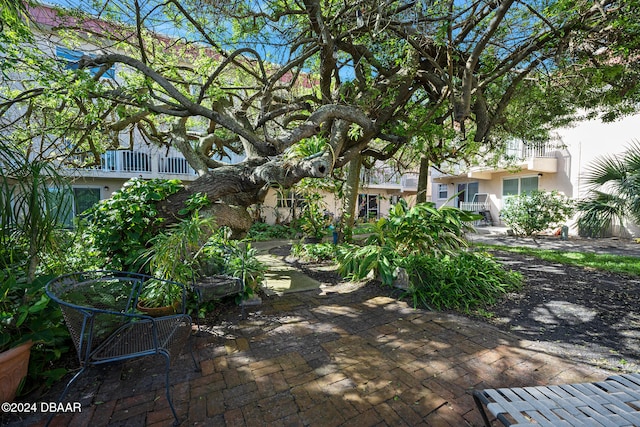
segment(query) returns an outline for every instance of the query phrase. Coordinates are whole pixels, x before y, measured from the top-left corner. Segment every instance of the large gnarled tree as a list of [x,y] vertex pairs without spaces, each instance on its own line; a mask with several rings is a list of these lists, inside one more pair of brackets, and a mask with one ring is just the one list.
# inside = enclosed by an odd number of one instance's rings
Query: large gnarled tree
[[[267,0],[263,1],[137,0],[84,4],[85,13],[59,11],[53,16],[43,15],[43,9],[31,9],[39,26],[31,40],[19,44],[3,33],[3,93],[0,102],[2,133],[21,147],[64,162],[98,163],[102,151],[127,146],[127,136],[136,136],[151,144],[178,148],[200,177],[162,204],[163,215],[173,219],[189,195],[200,191],[216,204],[218,223],[247,229],[250,219],[235,212],[261,200],[270,186],[290,187],[305,177],[327,177],[359,155],[368,164],[374,159],[388,160],[410,152],[425,165],[491,151],[509,135],[530,137],[558,118],[566,118],[577,107],[598,108],[604,98],[614,115],[634,111],[637,99],[637,77],[631,65],[637,60],[637,25],[627,19],[638,11],[637,1],[424,1]],[[93,44],[97,49],[80,60],[75,71],[41,53],[57,38],[71,47]],[[325,150],[304,158],[295,155],[297,145],[313,135],[326,140]],[[212,158],[229,150],[246,154],[246,161],[231,165]],[[115,65],[119,76],[116,80],[99,78]]]

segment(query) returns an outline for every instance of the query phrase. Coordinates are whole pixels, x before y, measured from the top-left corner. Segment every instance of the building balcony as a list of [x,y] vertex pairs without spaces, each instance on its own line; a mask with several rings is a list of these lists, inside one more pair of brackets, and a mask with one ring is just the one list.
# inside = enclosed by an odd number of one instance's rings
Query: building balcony
[[445,182],[454,177],[462,177],[480,180],[491,180],[493,174],[506,172],[516,169],[538,173],[558,173],[558,158],[559,148],[553,144],[546,143],[542,144],[527,145],[521,144],[516,146],[512,146],[507,149],[504,160],[494,167],[484,166],[464,167],[460,165],[453,165],[447,169],[447,173],[434,170],[432,176],[434,182]]
[[84,168],[79,168],[73,169],[73,174],[87,177],[98,178],[110,178],[129,179],[134,177],[175,179],[186,180],[193,180],[197,178],[195,170],[189,166],[185,158],[180,156],[163,156],[143,151],[117,150],[110,150],[102,155],[100,165]]
[[361,175],[361,185],[363,188],[402,192],[416,192],[418,185],[418,173],[409,172],[401,174],[390,169],[382,169],[380,170],[370,170],[364,171]]

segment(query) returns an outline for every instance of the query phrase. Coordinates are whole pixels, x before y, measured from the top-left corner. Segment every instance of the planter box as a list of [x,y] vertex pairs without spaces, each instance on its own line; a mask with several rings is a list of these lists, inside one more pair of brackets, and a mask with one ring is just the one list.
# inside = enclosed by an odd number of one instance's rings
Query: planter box
[[12,402],[19,386],[27,373],[32,343],[33,342],[29,341],[16,347],[0,353],[0,402]]
[[242,280],[235,277],[223,275],[202,277],[200,280],[193,285],[195,291],[198,295],[201,302],[204,302],[219,299],[223,297],[242,293],[243,291]]

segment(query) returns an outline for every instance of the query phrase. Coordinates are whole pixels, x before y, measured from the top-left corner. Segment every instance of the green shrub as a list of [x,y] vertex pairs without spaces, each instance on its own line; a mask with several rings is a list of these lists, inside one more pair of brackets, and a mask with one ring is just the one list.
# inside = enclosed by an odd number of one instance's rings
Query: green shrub
[[[390,212],[388,221],[383,219],[382,230],[383,241],[390,241],[395,247],[400,256],[405,256],[411,254],[432,254],[437,256],[453,252],[467,246],[465,233],[473,231],[472,222],[481,218],[481,216],[473,213],[448,206],[436,208],[434,203],[421,203],[408,209],[405,201],[395,204]],[[381,232],[377,231],[372,237],[371,242],[380,241]]]
[[467,312],[474,308],[495,303],[501,295],[519,288],[522,282],[522,277],[519,273],[506,270],[487,253],[461,251],[454,255],[448,255],[442,258],[420,255],[412,255],[402,260],[401,265],[406,269],[411,285],[410,294],[415,307],[421,306],[431,309],[454,309]]
[[216,229],[215,219],[211,216],[201,216],[197,210],[190,217],[182,219],[154,236],[147,242],[149,247],[141,254],[141,258],[144,262],[150,274],[157,277],[182,283],[188,283],[198,276],[198,270],[196,266],[207,242]]
[[85,212],[83,235],[86,250],[95,257],[103,260],[102,267],[124,270],[139,271],[145,261],[140,257],[146,248],[147,244],[155,235],[154,231],[159,223],[158,214],[156,203],[177,192],[182,186],[180,180],[150,179],[152,180],[132,179],[127,181],[121,190],[113,194],[111,198],[103,200]]
[[478,215],[448,207],[438,209],[431,203],[424,203],[407,210],[406,204],[398,204],[392,210],[388,219],[382,219],[373,225],[372,233],[363,246],[348,244],[339,245],[336,250],[340,273],[351,280],[363,280],[372,273],[378,276],[383,284],[392,284],[400,267],[407,270],[411,287],[410,293],[415,306],[423,306],[433,309],[456,309],[466,311],[481,305],[494,303],[500,295],[517,288],[521,282],[521,275],[507,271],[487,254],[467,252],[464,234],[472,229],[469,222],[479,219]]
[[256,249],[252,247],[250,242],[244,241],[232,240],[228,238],[229,234],[227,228],[221,228],[210,237],[206,245],[202,248],[202,252],[199,263],[199,273],[202,275],[214,275],[219,274],[228,275],[239,278],[244,277],[247,292],[247,296],[252,295],[256,287],[264,278],[267,268],[257,257],[258,254]]
[[501,213],[502,219],[508,226],[512,228],[515,234],[527,236],[561,225],[572,215],[574,207],[573,202],[568,198],[560,194],[555,190],[551,192],[534,191],[517,196],[508,198]]
[[253,241],[263,241],[275,239],[290,239],[295,238],[297,234],[302,231],[291,225],[287,226],[280,224],[273,225],[262,222],[254,222],[248,232],[247,238]]
[[292,246],[291,253],[293,256],[307,261],[329,261],[335,259],[338,246],[331,243],[305,244],[296,243]]
[[343,244],[338,247],[336,253],[339,265],[338,271],[342,276],[351,280],[363,280],[373,273],[379,277],[383,284],[387,285],[391,285],[395,278],[396,263],[399,258],[398,254],[393,247],[386,245],[382,246],[371,244],[360,247],[352,244]]
[[306,192],[304,195],[304,203],[300,215],[298,219],[298,223],[304,234],[309,237],[320,239],[327,233],[332,220],[326,211],[326,205],[324,202],[321,194],[316,192]]
[[63,322],[63,318],[58,306],[44,293],[44,285],[54,276],[40,276],[32,281],[28,280],[25,273],[19,270],[4,269],[0,271],[0,352],[13,347],[29,340],[33,341],[27,377],[18,395],[26,394],[38,388],[44,389],[48,388],[66,374],[66,369],[62,368],[52,369],[52,363],[68,351],[71,343],[68,331]]
[[372,225],[371,234],[366,240],[364,245],[360,247],[353,245],[341,245],[337,250],[337,257],[339,264],[339,270],[342,275],[353,280],[362,280],[372,272],[381,278],[383,284],[392,284],[399,260],[410,255],[429,255],[439,257],[453,253],[468,245],[463,235],[472,229],[471,222],[480,218],[479,215],[446,206],[437,209],[433,203],[421,203],[409,209],[404,201],[392,207],[388,219],[384,218]]

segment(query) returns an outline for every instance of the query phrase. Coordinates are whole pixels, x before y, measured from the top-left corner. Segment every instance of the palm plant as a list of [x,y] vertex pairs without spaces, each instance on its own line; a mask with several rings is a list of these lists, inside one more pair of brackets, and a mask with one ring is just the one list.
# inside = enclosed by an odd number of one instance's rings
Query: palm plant
[[600,235],[609,228],[614,220],[618,220],[622,224],[627,218],[640,223],[640,142],[634,141],[623,154],[602,156],[590,164],[585,174],[584,178],[589,188],[588,196],[578,203],[578,226],[582,235],[595,236]]
[[0,263],[6,267],[24,266],[30,281],[34,279],[42,254],[46,252],[63,251],[57,244],[56,231],[67,222],[71,214],[72,203],[69,197],[71,190],[65,178],[59,175],[51,163],[45,160],[31,160],[27,155],[0,141]]
[[[58,272],[54,267],[60,268],[65,261],[61,227],[70,219],[70,188],[65,179],[58,174],[49,161],[31,159],[28,155],[6,142],[0,141],[0,352],[17,346],[28,341],[32,342],[28,376],[23,391],[28,391],[43,385],[49,386],[67,372],[63,369],[49,370],[52,361],[58,359],[66,351],[67,329],[62,325],[63,318],[57,306],[44,294],[44,286],[51,274]],[[45,262],[46,258],[58,260],[56,265]]]

